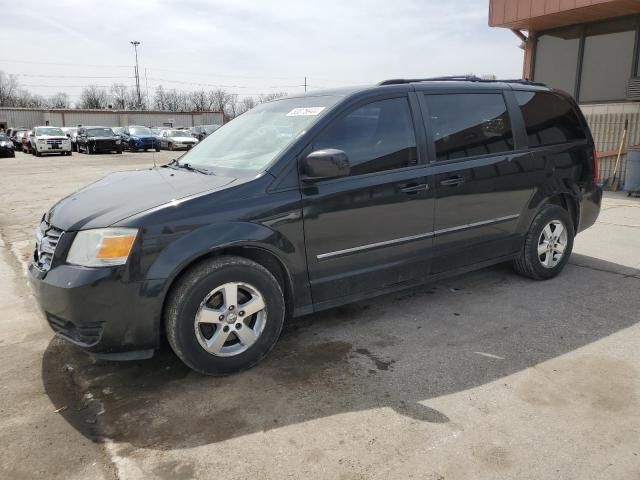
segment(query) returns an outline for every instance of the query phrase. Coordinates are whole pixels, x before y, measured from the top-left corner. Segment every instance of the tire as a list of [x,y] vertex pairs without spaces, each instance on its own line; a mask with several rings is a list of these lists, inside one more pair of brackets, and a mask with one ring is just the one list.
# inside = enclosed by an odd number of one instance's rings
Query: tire
[[43,154],[36,149],[34,149],[34,155],[37,157],[41,157],[42,155]]
[[[251,368],[259,362],[274,346],[281,332],[285,316],[285,304],[281,287],[269,271],[255,262],[240,257],[224,256],[199,264],[187,272],[171,290],[164,315],[167,338],[174,352],[188,366],[199,373],[216,376],[230,374]],[[264,309],[254,314],[241,318],[244,313],[241,309],[250,303],[237,302],[235,318],[230,317],[233,313],[231,308],[226,309],[226,296],[219,296],[222,286],[234,285],[239,282],[238,299],[246,298],[242,293],[245,288],[253,290],[263,301]],[[201,323],[196,330],[195,319],[203,304],[213,292],[218,292],[207,301],[219,301],[218,310],[209,313],[216,324]],[[222,335],[225,328],[229,331],[226,342],[221,343],[220,349],[212,348],[219,353],[210,353],[201,343],[213,339],[219,328]],[[245,333],[255,333],[253,329],[260,329],[256,340],[245,347],[236,334],[234,328]],[[223,321],[218,323],[223,316]]]
[[79,155],[81,152],[80,146],[77,142],[76,145],[76,150]]
[[91,149],[91,147],[89,143],[88,142],[85,146],[85,154],[90,155],[93,153]]
[[168,143],[168,149],[169,151],[173,151],[174,150],[174,146],[173,143]]
[[160,152],[160,148],[155,148],[155,152]]
[[[513,263],[514,269],[520,274],[535,280],[545,280],[557,276],[563,269],[569,260],[573,246],[575,233],[572,219],[566,210],[556,205],[548,204],[543,207],[534,219],[526,236],[522,251]],[[545,242],[549,232],[556,233],[557,225],[562,225],[567,237],[561,237],[558,242],[562,248],[561,256],[558,256],[558,251],[553,248],[553,242]],[[551,249],[544,252],[545,244]],[[545,230],[549,225],[549,231]]]
[[122,149],[117,149],[116,152],[116,154],[122,154],[123,150],[122,152]]

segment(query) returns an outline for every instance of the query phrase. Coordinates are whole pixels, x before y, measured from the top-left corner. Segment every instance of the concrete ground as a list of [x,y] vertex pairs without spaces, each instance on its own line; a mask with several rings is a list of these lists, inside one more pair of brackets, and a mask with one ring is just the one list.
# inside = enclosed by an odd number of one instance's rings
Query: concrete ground
[[175,154],[159,153],[41,158],[19,155],[15,160],[1,159],[0,220],[0,326],[0,478],[241,479],[321,478],[338,479],[600,479],[640,479],[640,199],[628,199],[622,194],[607,194],[598,224],[577,237],[573,258],[561,276],[548,282],[533,282],[515,275],[507,265],[494,267],[424,287],[333,310],[291,322],[271,355],[254,370],[226,378],[205,378],[186,369],[166,347],[152,360],[129,363],[100,363],[56,339],[37,312],[23,270],[31,251],[34,231],[41,215],[54,201],[111,171],[168,162]]

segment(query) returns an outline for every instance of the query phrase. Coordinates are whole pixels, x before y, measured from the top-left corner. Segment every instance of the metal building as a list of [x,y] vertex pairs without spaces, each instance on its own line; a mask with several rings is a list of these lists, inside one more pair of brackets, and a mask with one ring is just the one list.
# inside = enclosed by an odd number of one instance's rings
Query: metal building
[[[523,78],[542,82],[570,93],[577,99],[592,129],[600,158],[600,178],[605,179],[611,176],[626,123],[628,128],[623,151],[626,155],[627,147],[640,144],[640,40],[640,0],[489,0],[489,25],[511,29],[523,42],[521,46],[524,50]],[[618,174],[623,184],[626,159],[624,154]]]
[[204,112],[185,112],[149,111],[95,110],[7,108],[1,107],[0,112],[0,127],[6,128],[11,127],[24,127],[29,128],[39,125],[49,125],[63,127],[83,125],[118,126],[134,125],[157,126],[189,127],[199,125],[223,125],[223,113],[210,111]]

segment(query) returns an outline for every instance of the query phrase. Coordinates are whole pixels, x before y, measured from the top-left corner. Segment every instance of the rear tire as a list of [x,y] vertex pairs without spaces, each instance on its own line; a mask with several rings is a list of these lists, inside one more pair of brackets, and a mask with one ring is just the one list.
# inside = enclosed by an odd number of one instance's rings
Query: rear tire
[[555,277],[562,271],[569,259],[571,254],[575,235],[573,222],[568,212],[564,209],[556,205],[548,204],[543,207],[534,219],[525,238],[521,253],[513,262],[514,269],[520,274],[535,280],[545,280]]
[[[176,355],[190,368],[205,375],[225,375],[248,369],[258,363],[274,346],[281,332],[285,315],[285,304],[281,287],[272,274],[259,264],[241,257],[225,256],[202,263],[194,267],[181,278],[171,291],[164,314],[167,338]],[[249,314],[253,300],[259,300],[262,308],[254,313]],[[219,333],[222,339],[216,346],[215,338]],[[207,342],[211,343],[209,349],[204,348]]]

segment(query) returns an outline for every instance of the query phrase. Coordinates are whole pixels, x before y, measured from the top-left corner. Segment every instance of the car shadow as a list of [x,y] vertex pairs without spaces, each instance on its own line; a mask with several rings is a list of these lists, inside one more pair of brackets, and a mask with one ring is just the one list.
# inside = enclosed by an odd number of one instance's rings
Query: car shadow
[[428,407],[429,399],[481,386],[576,349],[637,323],[637,315],[630,314],[632,308],[613,304],[615,298],[631,298],[637,312],[636,296],[640,278],[631,276],[625,267],[578,254],[558,279],[538,283],[515,275],[508,266],[497,266],[441,282],[312,315],[288,323],[276,347],[261,364],[247,372],[220,378],[205,377],[188,370],[165,345],[152,360],[121,363],[100,362],[57,339],[51,341],[42,358],[43,385],[55,408],[74,428],[93,441],[109,440],[159,450],[188,448],[349,412],[386,408],[419,422],[448,423],[447,413]]

